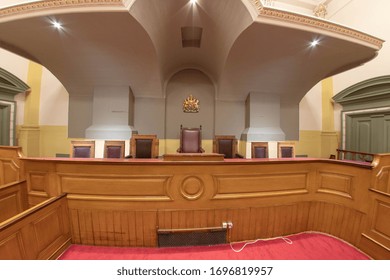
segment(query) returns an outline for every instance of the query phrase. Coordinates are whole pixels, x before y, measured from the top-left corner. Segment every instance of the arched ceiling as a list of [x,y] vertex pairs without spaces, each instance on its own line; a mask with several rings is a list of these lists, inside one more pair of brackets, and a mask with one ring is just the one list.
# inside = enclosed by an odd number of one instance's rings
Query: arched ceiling
[[[369,35],[322,20],[262,6],[259,0],[200,0],[194,5],[187,0],[77,0],[67,1],[53,0],[0,9],[0,47],[33,60],[43,65],[61,81],[70,94],[91,95],[95,86],[130,86],[136,97],[164,97],[164,89],[171,76],[181,69],[192,68],[205,72],[215,84],[218,99],[244,100],[249,92],[263,92],[283,96],[295,102],[300,100],[309,89],[322,79],[330,75],[353,68],[374,58],[381,47],[382,41]],[[184,26],[191,32],[195,26],[201,28],[200,47],[182,47],[182,30]],[[52,27],[51,20],[64,24],[60,31]],[[308,48],[312,39],[320,39],[317,48]]]

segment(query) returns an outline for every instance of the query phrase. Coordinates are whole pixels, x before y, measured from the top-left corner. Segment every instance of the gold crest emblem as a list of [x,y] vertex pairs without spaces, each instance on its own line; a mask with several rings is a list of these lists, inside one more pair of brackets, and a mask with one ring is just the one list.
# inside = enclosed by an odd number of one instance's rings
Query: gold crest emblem
[[195,98],[191,95],[190,95],[184,100],[183,105],[183,112],[188,113],[195,113],[199,112],[199,100]]

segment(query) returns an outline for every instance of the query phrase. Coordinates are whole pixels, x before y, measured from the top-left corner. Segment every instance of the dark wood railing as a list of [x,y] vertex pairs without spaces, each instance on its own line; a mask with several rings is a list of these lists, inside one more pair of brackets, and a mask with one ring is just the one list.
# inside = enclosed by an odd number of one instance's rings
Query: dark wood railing
[[373,158],[375,154],[371,153],[369,153],[354,151],[347,150],[337,149],[337,159],[342,160],[350,160],[368,162],[372,162]]

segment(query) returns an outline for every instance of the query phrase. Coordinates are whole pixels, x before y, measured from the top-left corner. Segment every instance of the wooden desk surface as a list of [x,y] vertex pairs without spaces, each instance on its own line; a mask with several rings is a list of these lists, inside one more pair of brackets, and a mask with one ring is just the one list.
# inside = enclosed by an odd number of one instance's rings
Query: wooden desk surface
[[224,161],[224,158],[223,154],[211,153],[177,153],[175,154],[167,154],[163,155],[163,160],[166,161]]

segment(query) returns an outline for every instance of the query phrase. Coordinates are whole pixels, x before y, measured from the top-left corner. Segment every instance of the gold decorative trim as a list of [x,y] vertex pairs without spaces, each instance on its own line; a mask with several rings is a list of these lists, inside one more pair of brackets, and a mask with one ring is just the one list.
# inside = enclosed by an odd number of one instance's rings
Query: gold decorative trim
[[250,0],[257,10],[259,15],[260,16],[272,18],[284,21],[321,29],[327,31],[336,33],[363,41],[370,44],[375,45],[379,49],[381,49],[384,41],[380,39],[359,31],[327,21],[322,19],[286,11],[276,9],[263,6],[260,0]]
[[114,5],[123,7],[123,3],[122,0],[49,0],[45,1],[35,2],[17,5],[10,7],[0,9],[0,18],[3,17],[33,12],[44,10],[46,9],[59,8],[79,7],[84,6],[110,6]]
[[257,10],[259,13],[263,8],[264,7],[260,0],[250,0]]
[[383,47],[382,46],[384,41],[380,39],[362,32],[334,23],[318,18],[313,17],[286,11],[279,10],[262,6],[259,10],[259,15],[265,17],[277,19],[286,22],[298,24],[321,29],[327,31],[340,34],[346,36],[374,45],[379,49]]
[[328,14],[327,9],[327,5],[326,5],[322,3],[320,4],[314,8],[313,13],[314,16],[322,18],[326,18],[324,17]]

